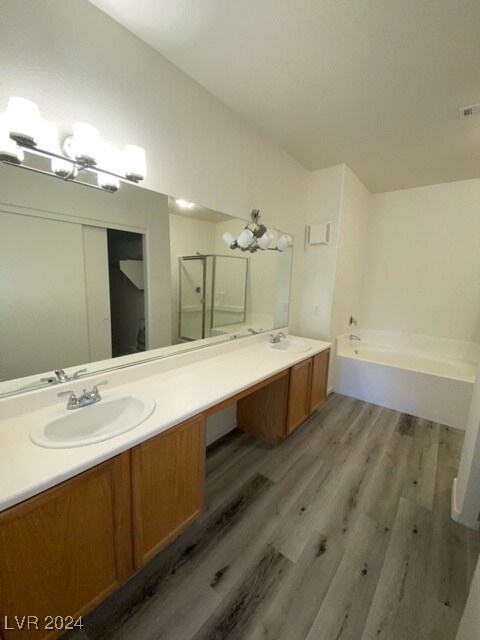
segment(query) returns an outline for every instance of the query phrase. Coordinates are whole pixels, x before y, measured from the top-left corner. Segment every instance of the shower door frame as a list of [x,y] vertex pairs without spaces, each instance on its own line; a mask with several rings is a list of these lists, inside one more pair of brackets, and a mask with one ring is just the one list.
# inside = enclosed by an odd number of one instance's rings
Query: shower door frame
[[183,260],[201,260],[203,264],[202,285],[202,309],[201,313],[202,323],[201,339],[203,339],[205,335],[205,320],[206,290],[206,258],[209,256],[203,255],[196,255],[194,256],[182,256],[178,258],[178,266],[179,300],[178,327],[178,333],[179,339],[184,340],[188,342],[198,340],[194,338],[189,338],[182,336],[181,331],[182,299],[182,289],[181,266]]
[[[207,259],[212,257],[212,282],[210,320],[210,329],[214,328],[215,295],[216,273],[216,257],[227,258],[240,259],[245,261],[245,285],[243,301],[243,313],[242,322],[245,322],[246,316],[246,304],[249,266],[248,259],[242,256],[229,256],[218,254],[200,254],[192,256],[182,256],[178,257],[178,282],[179,286],[178,309],[178,333],[179,339],[187,341],[194,341],[198,339],[188,338],[181,335],[181,311],[182,289],[181,266],[183,260],[201,260],[203,263],[203,270],[202,285],[203,289],[202,296],[202,338],[199,339],[205,339],[206,317],[206,298],[207,276]],[[235,324],[238,322],[225,323],[227,324]]]

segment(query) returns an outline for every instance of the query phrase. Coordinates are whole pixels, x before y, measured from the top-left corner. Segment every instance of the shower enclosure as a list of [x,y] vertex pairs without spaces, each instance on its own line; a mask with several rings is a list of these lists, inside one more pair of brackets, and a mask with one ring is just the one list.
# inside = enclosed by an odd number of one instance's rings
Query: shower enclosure
[[211,337],[212,329],[245,322],[246,304],[247,269],[248,260],[243,257],[215,255],[196,255],[179,257],[179,339],[187,341]]

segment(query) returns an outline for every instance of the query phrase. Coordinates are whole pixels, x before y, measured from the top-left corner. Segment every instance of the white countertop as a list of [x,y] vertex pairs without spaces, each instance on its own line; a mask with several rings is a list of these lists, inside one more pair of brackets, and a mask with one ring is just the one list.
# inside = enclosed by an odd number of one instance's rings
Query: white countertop
[[[312,347],[309,351],[298,353],[274,350],[267,347],[268,336],[264,334],[197,350],[192,352],[97,375],[63,385],[29,392],[0,400],[0,512],[84,471],[166,430],[277,373],[330,347],[330,343],[302,338],[288,337],[304,341]],[[108,379],[109,386],[101,389],[102,397],[139,393],[155,399],[156,407],[151,416],[138,426],[126,433],[96,444],[66,449],[48,449],[32,444],[29,435],[31,427],[44,419],[66,399],[57,397],[57,393],[67,387],[79,392],[85,386],[90,388],[101,379]]]

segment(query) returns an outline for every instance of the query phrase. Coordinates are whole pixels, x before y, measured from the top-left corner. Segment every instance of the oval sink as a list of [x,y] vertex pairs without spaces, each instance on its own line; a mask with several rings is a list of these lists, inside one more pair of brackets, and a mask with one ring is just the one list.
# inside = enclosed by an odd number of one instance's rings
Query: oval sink
[[66,448],[77,447],[100,442],[122,434],[134,428],[150,416],[155,408],[155,403],[152,399],[139,395],[115,396],[105,398],[92,405],[72,410],[68,410],[64,407],[54,412],[41,423],[34,426],[30,433],[31,440],[37,445],[48,448]]
[[292,352],[304,352],[310,350],[311,346],[306,343],[302,341],[286,339],[276,343],[267,343],[267,346],[272,349],[277,351]]

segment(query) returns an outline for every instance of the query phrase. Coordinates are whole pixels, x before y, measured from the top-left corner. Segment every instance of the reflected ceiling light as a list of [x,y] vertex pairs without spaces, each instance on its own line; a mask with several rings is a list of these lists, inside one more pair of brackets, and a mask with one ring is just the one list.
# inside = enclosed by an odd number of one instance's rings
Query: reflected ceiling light
[[[54,124],[43,122],[37,105],[25,98],[11,97],[9,101],[5,119],[0,118],[0,161],[27,170],[109,192],[118,190],[121,181],[136,184],[146,177],[146,162],[144,149],[135,145],[126,145],[122,154],[112,152],[104,153],[99,132],[94,126],[80,121],[73,125],[73,135],[65,138],[62,152],[57,128]],[[48,171],[24,164],[24,152],[50,159],[52,168]],[[96,174],[98,185],[77,179],[80,172],[92,172]]]
[[176,199],[175,202],[182,208],[186,209],[190,209],[194,207],[194,203],[187,201],[183,199]]
[[249,228],[245,228],[240,234],[237,239],[237,243],[239,248],[244,249],[248,249],[254,241],[255,237],[253,233]]
[[283,234],[279,239],[276,247],[270,249],[270,245],[273,239],[273,235],[264,225],[259,222],[260,217],[258,209],[251,212],[251,221],[247,224],[238,237],[229,232],[223,234],[222,239],[229,248],[233,250],[238,248],[242,251],[248,251],[253,253],[259,250],[272,250],[285,251],[287,247],[291,245],[292,241],[291,237]]
[[291,245],[292,239],[290,236],[286,235],[282,235],[277,242],[277,249],[282,252],[284,251]]
[[263,250],[269,249],[268,248],[271,243],[273,239],[273,235],[267,230],[261,237],[257,239],[257,243],[260,249]]

